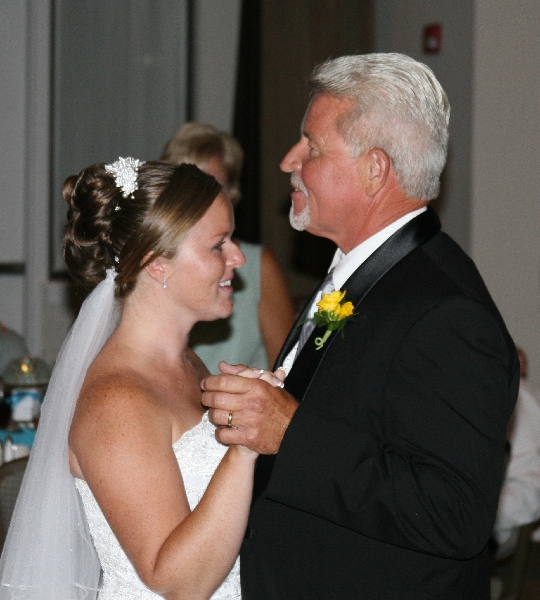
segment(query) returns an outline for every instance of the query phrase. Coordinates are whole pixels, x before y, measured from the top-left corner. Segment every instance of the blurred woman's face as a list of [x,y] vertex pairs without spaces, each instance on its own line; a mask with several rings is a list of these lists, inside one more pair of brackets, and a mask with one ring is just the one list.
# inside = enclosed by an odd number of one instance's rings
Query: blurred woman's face
[[231,239],[234,223],[231,203],[224,194],[220,193],[203,216],[192,228],[180,244],[176,256],[172,261],[171,274],[167,280],[167,288],[172,293],[176,292],[179,305],[191,312],[195,321],[208,321],[227,317],[232,312],[233,304],[232,299],[234,270],[245,264],[245,258],[238,246]]

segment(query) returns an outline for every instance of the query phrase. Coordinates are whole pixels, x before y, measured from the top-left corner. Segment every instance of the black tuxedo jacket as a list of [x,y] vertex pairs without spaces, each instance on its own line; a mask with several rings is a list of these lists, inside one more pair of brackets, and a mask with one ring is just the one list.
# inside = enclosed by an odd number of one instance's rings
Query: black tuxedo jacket
[[[423,599],[488,600],[489,592],[487,544],[494,521],[503,469],[506,426],[517,396],[519,369],[513,342],[474,264],[448,236],[441,232],[437,214],[430,208],[400,229],[357,269],[342,288],[355,306],[356,318],[345,325],[344,338],[334,332],[321,350],[316,350],[313,340],[322,330],[316,330],[297,358],[284,386],[300,403],[276,456],[258,458],[254,496],[247,533],[241,552],[243,600],[285,599],[388,600]],[[299,331],[294,327],[277,363],[294,347]]]

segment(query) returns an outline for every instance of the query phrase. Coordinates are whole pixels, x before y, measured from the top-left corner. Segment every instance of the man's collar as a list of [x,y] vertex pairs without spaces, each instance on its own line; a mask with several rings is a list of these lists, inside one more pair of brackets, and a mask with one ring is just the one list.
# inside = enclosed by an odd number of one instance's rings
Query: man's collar
[[333,279],[335,289],[339,290],[356,269],[387,240],[397,231],[407,223],[414,218],[428,209],[425,205],[421,208],[406,214],[358,245],[345,255],[338,247],[335,254],[329,269],[334,268]]

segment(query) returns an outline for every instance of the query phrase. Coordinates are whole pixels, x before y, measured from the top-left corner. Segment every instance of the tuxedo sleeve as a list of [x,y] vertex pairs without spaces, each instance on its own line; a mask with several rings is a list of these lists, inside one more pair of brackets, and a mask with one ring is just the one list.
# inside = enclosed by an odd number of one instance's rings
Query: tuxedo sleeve
[[[351,392],[356,398],[335,399],[357,407],[361,414],[348,419],[342,415],[335,417],[319,410],[316,402],[303,401],[284,436],[266,492],[266,497],[381,541],[417,551],[455,559],[470,559],[484,548],[493,526],[502,474],[506,425],[517,391],[516,364],[501,322],[480,304],[470,299],[454,298],[433,307],[414,322],[403,337],[390,362],[379,409],[371,413],[362,401],[362,388]],[[365,417],[365,426],[358,425]]]

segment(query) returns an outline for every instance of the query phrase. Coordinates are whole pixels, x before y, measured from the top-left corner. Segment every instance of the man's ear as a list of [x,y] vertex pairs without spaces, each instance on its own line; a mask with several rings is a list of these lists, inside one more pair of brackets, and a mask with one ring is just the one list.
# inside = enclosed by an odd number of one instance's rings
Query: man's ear
[[379,148],[372,148],[366,153],[367,165],[367,176],[366,192],[368,196],[373,197],[377,195],[385,186],[392,166],[390,158],[386,152]]

